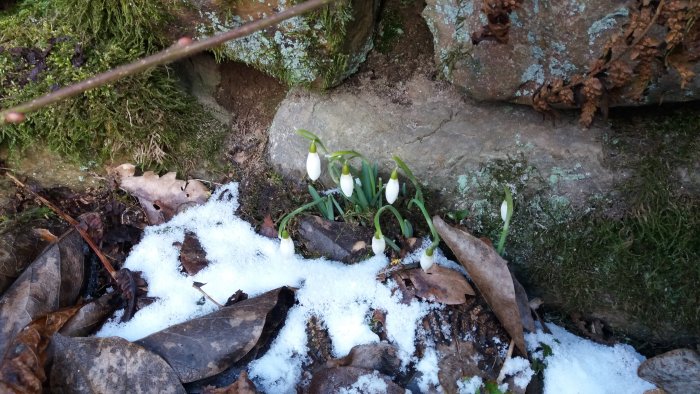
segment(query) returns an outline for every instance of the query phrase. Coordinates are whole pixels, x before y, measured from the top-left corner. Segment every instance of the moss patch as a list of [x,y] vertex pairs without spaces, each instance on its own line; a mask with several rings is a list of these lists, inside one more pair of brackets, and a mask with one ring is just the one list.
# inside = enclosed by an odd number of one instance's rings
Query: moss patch
[[[700,229],[700,197],[677,170],[681,168],[695,168],[700,162],[700,116],[696,110],[675,112],[655,118],[624,114],[615,120],[612,133],[608,136],[606,148],[612,168],[628,174],[609,195],[593,198],[584,210],[573,210],[565,197],[557,195],[555,185],[537,175],[537,171],[516,158],[488,163],[481,170],[458,178],[459,187],[465,194],[480,196],[469,201],[470,216],[464,223],[480,235],[496,240],[502,225],[497,210],[503,197],[502,184],[510,185],[515,191],[515,212],[506,248],[507,257],[520,277],[530,284],[531,296],[543,295],[563,313],[581,312],[602,317],[631,337],[666,345],[681,345],[695,342],[700,331]],[[563,168],[560,176],[570,172]]]
[[[161,10],[166,6],[162,3],[139,0],[128,4],[113,0],[50,1],[24,2],[0,15],[0,25],[2,48],[0,52],[0,99],[3,107],[12,106],[154,52],[163,42],[162,31],[168,18]],[[126,156],[140,164],[153,167],[182,166],[185,151],[178,151],[180,140],[197,140],[202,120],[209,117],[200,106],[180,89],[167,68],[160,67],[116,82],[112,85],[95,89],[32,114],[24,124],[0,126],[0,142],[9,145],[14,155],[31,144],[45,144],[55,151],[77,161],[102,160]],[[216,138],[223,136],[223,128],[219,126]]]

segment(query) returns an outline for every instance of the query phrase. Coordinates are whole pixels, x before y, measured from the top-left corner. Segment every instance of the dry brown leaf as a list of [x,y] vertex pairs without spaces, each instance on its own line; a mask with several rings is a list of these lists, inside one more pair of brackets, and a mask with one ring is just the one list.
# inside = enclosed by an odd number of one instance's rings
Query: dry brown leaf
[[278,237],[278,233],[275,226],[274,222],[272,220],[270,215],[265,215],[263,222],[260,227],[259,233],[264,236],[270,238],[276,239]]
[[50,375],[50,392],[55,393],[150,393],[154,392],[163,393],[184,394],[185,391],[173,370],[162,358],[133,343],[119,337],[99,338],[95,337],[79,338],[71,338],[57,334],[52,337],[51,349],[54,355]]
[[123,164],[110,171],[121,188],[137,197],[146,214],[150,224],[154,225],[162,223],[170,219],[177,213],[190,206],[204,204],[211,194],[205,185],[196,180],[185,181],[176,179],[176,172],[169,172],[161,177],[151,171],[146,172],[141,176],[135,176],[135,167],[130,164]]
[[450,305],[456,305],[465,303],[466,299],[465,295],[475,295],[474,291],[462,274],[455,270],[434,264],[427,272],[419,268],[401,272],[398,275],[403,279],[410,280],[415,289],[415,295],[428,300]]
[[[360,377],[369,374],[373,375],[375,379],[382,379],[386,385],[384,393],[389,394],[404,394],[406,391],[395,383],[387,376],[368,369],[349,366],[344,367],[335,367],[323,369],[315,373],[312,378],[308,393],[311,394],[318,394],[335,393],[339,392],[343,389],[348,389],[357,382]],[[359,390],[361,393],[366,391]]]
[[224,307],[210,314],[170,327],[140,340],[136,343],[161,356],[172,366],[182,382],[186,383],[212,376],[224,370],[245,356],[257,346],[263,346],[285,319],[287,311],[294,303],[294,294],[291,289],[284,287],[266,293],[254,298],[239,302],[229,307]]
[[0,355],[6,352],[16,334],[34,319],[65,307],[73,305],[77,298],[84,279],[84,268],[83,241],[77,231],[71,229],[55,243],[46,248],[19,277],[5,293],[0,301]]
[[87,336],[92,334],[103,324],[105,320],[111,316],[116,308],[116,303],[117,293],[106,293],[101,297],[81,306],[79,310],[59,331],[63,336],[78,337]]
[[45,365],[48,359],[46,350],[50,343],[52,335],[58,331],[81,307],[72,307],[64,310],[57,311],[39,318],[33,321],[19,332],[14,338],[0,365],[0,391],[4,393],[41,393],[43,384],[46,379]]
[[206,258],[206,253],[202,247],[196,235],[191,232],[186,232],[180,251],[179,259],[184,270],[189,275],[194,275],[204,268],[208,266],[208,262]]
[[249,378],[247,373],[244,369],[240,374],[237,380],[231,384],[225,387],[220,388],[216,388],[211,386],[206,386],[202,392],[202,394],[254,394],[258,393],[257,389],[255,385]]
[[453,227],[444,222],[439,216],[433,217],[433,223],[439,234],[455,255],[459,262],[463,265],[505,329],[515,342],[516,346],[523,354],[527,354],[523,333],[523,325],[519,309],[512,277],[505,260],[501,258],[495,250],[467,232]]

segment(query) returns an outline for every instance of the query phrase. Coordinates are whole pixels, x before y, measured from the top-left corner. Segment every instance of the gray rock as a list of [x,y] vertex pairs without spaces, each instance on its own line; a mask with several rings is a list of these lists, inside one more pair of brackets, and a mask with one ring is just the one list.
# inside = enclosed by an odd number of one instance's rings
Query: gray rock
[[[226,43],[217,50],[217,54],[226,59],[244,62],[289,84],[314,84],[322,87],[335,86],[355,71],[372,47],[372,37],[379,8],[379,0],[352,0],[327,6],[325,11],[310,12],[300,16],[286,20],[275,26]],[[225,2],[210,0],[191,0],[177,15],[178,21],[176,34],[190,34],[197,38],[206,38],[288,9],[294,2],[279,0],[262,1],[252,0]]]
[[700,393],[700,354],[696,351],[689,349],[676,349],[649,359],[643,362],[638,369],[638,375],[643,379],[655,384],[669,394],[684,393]]
[[400,156],[427,187],[439,191],[447,203],[463,202],[471,190],[467,174],[477,172],[483,164],[493,160],[514,158],[535,168],[562,196],[575,203],[582,203],[587,197],[609,189],[612,179],[612,173],[602,165],[603,154],[600,139],[604,128],[581,129],[573,118],[562,118],[554,125],[529,108],[511,105],[479,104],[464,99],[456,89],[448,84],[433,81],[418,73],[389,94],[370,85],[342,86],[324,94],[293,89],[281,104],[269,132],[269,160],[285,174],[303,177],[309,142],[295,134],[296,128],[304,128],[318,135],[330,150],[353,149],[380,163],[385,174],[393,168],[392,154]]
[[[476,45],[472,43],[472,34],[479,31],[487,21],[481,10],[482,1],[464,0],[428,0],[423,15],[434,37],[434,58],[439,70],[449,81],[465,89],[468,94],[477,100],[501,100],[530,104],[534,90],[544,83],[558,78],[569,80],[573,75],[587,72],[591,63],[603,55],[605,46],[611,38],[621,34],[631,20],[632,10],[638,8],[638,0],[601,0],[523,1],[521,7],[510,13],[511,24],[507,44],[493,41],[482,41]],[[623,96],[611,104],[634,105],[649,103],[697,100],[700,96],[700,78],[695,78],[682,90],[677,72],[669,68],[650,84],[639,101]],[[661,42],[665,39],[666,29],[656,25],[647,32],[652,38]],[[621,59],[633,69],[639,61],[623,55]],[[694,61],[690,66],[696,74],[700,71],[700,62]]]

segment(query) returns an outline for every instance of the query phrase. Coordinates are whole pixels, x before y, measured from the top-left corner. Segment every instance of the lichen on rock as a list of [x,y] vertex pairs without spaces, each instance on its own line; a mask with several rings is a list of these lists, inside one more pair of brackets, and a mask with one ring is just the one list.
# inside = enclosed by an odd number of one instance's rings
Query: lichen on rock
[[[311,85],[324,88],[336,85],[354,72],[372,47],[372,37],[379,1],[343,0],[313,12],[286,20],[275,27],[226,43],[215,51],[219,58],[244,62],[269,74],[290,85]],[[194,23],[195,34],[199,38],[208,37],[284,10],[293,5],[292,1],[280,0],[265,2],[243,0],[227,6],[211,1],[192,2],[195,9],[181,18],[186,26]]]

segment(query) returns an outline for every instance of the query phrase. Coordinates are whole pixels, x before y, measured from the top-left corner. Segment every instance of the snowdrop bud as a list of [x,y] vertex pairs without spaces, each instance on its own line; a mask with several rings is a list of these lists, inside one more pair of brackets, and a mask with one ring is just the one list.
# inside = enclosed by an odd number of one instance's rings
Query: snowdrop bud
[[501,205],[500,209],[502,221],[505,222],[507,221],[508,206],[507,201],[504,200]]
[[351,197],[354,189],[354,181],[352,176],[350,173],[349,167],[346,162],[342,169],[342,173],[340,179],[340,183],[341,189],[344,195],[349,198]]
[[281,254],[285,257],[289,257],[293,255],[294,253],[294,244],[287,231],[283,231],[282,233],[280,245],[280,250]]
[[375,255],[378,255],[383,254],[386,246],[386,242],[382,234],[378,232],[372,238],[372,250]]
[[320,158],[317,152],[316,147],[315,141],[313,141],[310,146],[309,151],[307,158],[306,165],[307,173],[310,179],[313,181],[317,180],[320,176],[321,172],[321,167]]
[[391,175],[389,182],[387,183],[385,193],[386,199],[389,204],[393,204],[396,200],[398,196],[399,192],[399,185],[397,171],[398,170],[394,169]]
[[422,254],[420,258],[420,265],[423,270],[426,271],[434,264],[434,260],[433,251],[429,251],[427,250],[422,253]]

